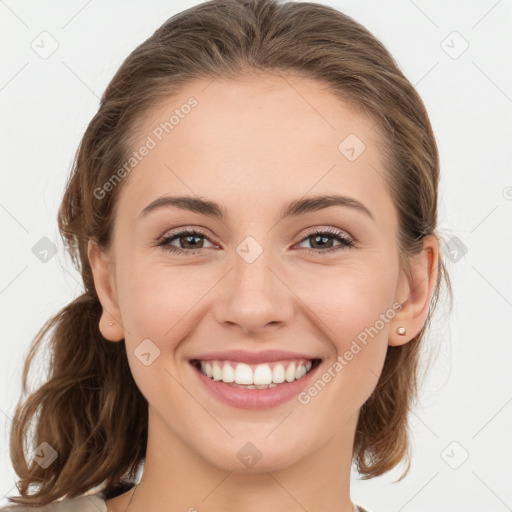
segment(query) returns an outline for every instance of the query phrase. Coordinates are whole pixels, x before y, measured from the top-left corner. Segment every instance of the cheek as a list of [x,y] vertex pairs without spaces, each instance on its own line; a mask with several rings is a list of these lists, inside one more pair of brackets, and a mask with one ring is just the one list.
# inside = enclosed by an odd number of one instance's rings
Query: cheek
[[[322,391],[323,398],[316,401],[317,405],[327,406],[331,411],[335,410],[344,417],[353,413],[366,401],[374,389],[382,369],[387,349],[389,322],[395,317],[395,311],[392,307],[397,276],[390,269],[394,268],[391,264],[384,269],[376,261],[374,265],[362,264],[348,265],[335,270],[330,268],[331,272],[309,278],[301,292],[305,302],[317,318],[316,323],[322,330],[327,342],[328,349],[332,355],[326,363],[323,371],[318,377],[323,381],[316,387]],[[316,396],[316,391],[312,389],[312,394]],[[325,394],[323,389],[330,389]]]
[[153,404],[160,402],[165,405],[165,397],[176,399],[181,396],[173,378],[179,378],[176,366],[173,362],[177,348],[181,342],[194,327],[198,320],[195,314],[200,300],[211,287],[212,276],[205,282],[205,277],[179,266],[174,267],[153,261],[137,265],[134,261],[128,260],[118,267],[118,291],[119,305],[124,326],[127,355],[133,377],[139,389],[149,402]]
[[119,302],[124,325],[127,332],[127,337],[148,337],[154,340],[156,344],[178,338],[175,333],[181,330],[181,322],[207,292],[214,280],[211,272],[201,272],[188,268],[163,264],[157,260],[138,265],[126,265],[119,272],[118,279],[120,283],[119,291]]
[[[296,277],[295,289],[298,295],[313,313],[312,320],[317,317],[315,324],[321,327],[327,337],[338,351],[345,352],[348,343],[366,329],[374,325],[381,315],[386,313],[392,306],[397,276],[387,268],[385,273],[381,269],[382,264],[365,262],[361,262],[341,264],[337,267],[320,268],[315,272],[303,273]],[[380,330],[386,330],[379,324]]]

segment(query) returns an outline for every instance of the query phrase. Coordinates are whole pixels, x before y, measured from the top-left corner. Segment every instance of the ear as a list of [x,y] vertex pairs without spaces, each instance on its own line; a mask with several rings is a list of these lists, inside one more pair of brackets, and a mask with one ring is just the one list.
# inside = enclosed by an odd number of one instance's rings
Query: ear
[[124,330],[122,324],[114,278],[114,267],[110,259],[110,256],[101,249],[95,240],[90,239],[88,243],[88,257],[93,276],[95,288],[103,309],[99,324],[99,329],[104,338],[111,341],[121,341],[124,337]]
[[[437,238],[433,235],[428,235],[423,240],[423,249],[409,260],[410,269],[402,270],[397,288],[395,300],[402,304],[402,309],[398,312],[390,323],[390,329],[388,345],[393,346],[403,345],[414,338],[424,326],[437,280],[440,262],[439,245]],[[398,327],[404,327],[406,331],[405,335],[400,335],[396,332]]]

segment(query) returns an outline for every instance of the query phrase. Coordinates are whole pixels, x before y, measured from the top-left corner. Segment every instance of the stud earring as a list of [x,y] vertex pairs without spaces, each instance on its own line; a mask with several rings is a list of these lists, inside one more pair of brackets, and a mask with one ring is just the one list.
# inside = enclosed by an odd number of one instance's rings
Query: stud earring
[[406,333],[406,329],[403,327],[398,327],[396,331],[399,335],[405,335]]
[[114,325],[114,322],[111,322],[107,325],[110,326]]

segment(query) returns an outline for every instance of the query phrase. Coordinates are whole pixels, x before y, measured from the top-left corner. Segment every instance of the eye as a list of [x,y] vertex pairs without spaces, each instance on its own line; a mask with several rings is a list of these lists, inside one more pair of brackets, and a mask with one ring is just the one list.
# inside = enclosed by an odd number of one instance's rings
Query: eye
[[[181,254],[189,256],[199,254],[204,247],[204,241],[200,239],[206,239],[211,243],[205,233],[196,229],[186,229],[166,236],[159,240],[156,245],[167,251],[177,254]],[[331,228],[312,231],[298,243],[303,243],[312,240],[313,249],[309,249],[305,252],[317,255],[320,254],[330,253],[348,248],[356,247],[354,241],[350,238],[342,231]],[[339,243],[333,246],[329,239],[333,239]],[[172,244],[177,242],[179,247]]]
[[[300,243],[307,242],[311,240],[310,245],[317,246],[314,251],[309,249],[305,252],[318,255],[319,254],[331,253],[337,251],[355,247],[355,242],[342,231],[331,228],[316,230],[308,234]],[[328,239],[333,239],[339,241],[338,245],[333,246],[331,241]]]
[[[202,247],[202,243],[198,240],[207,238],[206,234],[198,230],[194,229],[195,230],[185,230],[166,236],[160,240],[156,245],[159,246],[164,250],[177,254],[194,255],[201,251]],[[177,247],[171,244],[176,240],[182,247]]]

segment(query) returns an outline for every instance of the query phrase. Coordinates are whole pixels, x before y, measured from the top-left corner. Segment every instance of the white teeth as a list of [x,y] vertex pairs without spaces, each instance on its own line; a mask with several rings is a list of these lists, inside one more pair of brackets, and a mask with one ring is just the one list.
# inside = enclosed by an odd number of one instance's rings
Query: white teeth
[[294,379],[295,381],[295,364],[293,361],[288,367],[285,373],[285,380],[288,382],[292,382]]
[[283,383],[285,379],[285,373],[284,368],[282,364],[277,364],[274,368],[272,372],[272,381],[275,383]]
[[253,374],[252,370],[250,366],[244,363],[238,363],[235,370],[235,382],[238,384],[245,384],[249,385],[253,384]]
[[304,366],[301,361],[297,367],[296,370],[295,375],[295,379],[298,379],[305,375],[306,371]]
[[214,361],[212,371],[213,369],[213,379],[216,380],[222,380],[223,375],[223,371],[220,367],[216,361],[215,363]]
[[285,364],[277,363],[272,368],[267,363],[256,365],[253,370],[250,365],[243,363],[234,363],[235,369],[229,361],[217,361],[201,362],[200,365],[201,372],[216,381],[222,381],[226,383],[230,383],[234,386],[243,387],[250,389],[262,389],[270,387],[274,387],[285,382],[292,382],[303,377],[312,368],[312,360],[307,361],[303,360],[297,362],[291,361],[285,370]]
[[223,376],[222,380],[226,383],[236,382],[235,381],[235,372],[231,365],[226,363],[223,366]]
[[254,374],[254,384],[259,385],[267,385],[272,383],[273,375],[272,371],[268,365],[269,364],[261,364],[255,367]]

